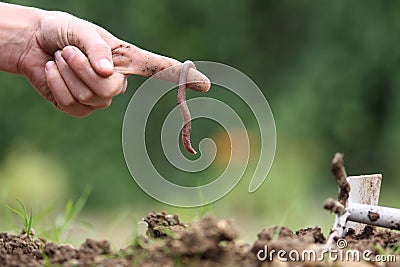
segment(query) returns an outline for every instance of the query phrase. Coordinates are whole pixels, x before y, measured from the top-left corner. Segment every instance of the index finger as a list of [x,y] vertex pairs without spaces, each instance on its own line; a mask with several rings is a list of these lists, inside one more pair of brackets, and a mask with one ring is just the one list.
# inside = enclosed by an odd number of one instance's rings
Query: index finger
[[[179,77],[182,67],[182,63],[174,59],[156,54],[142,49],[131,44],[124,42],[118,45],[117,47],[112,50],[112,54],[114,65],[114,70],[123,74],[133,74],[143,76],[153,76],[157,78],[177,83],[179,82]],[[208,91],[210,88],[210,80],[203,74],[195,69],[191,68],[187,77],[187,86],[192,89],[197,91],[204,92]],[[160,72],[166,69],[169,71]]]

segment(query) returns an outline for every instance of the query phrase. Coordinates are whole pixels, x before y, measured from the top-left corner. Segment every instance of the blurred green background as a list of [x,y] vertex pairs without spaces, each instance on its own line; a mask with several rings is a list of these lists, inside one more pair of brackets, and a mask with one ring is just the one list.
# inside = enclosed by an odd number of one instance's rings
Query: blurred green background
[[[228,196],[208,207],[193,209],[179,209],[159,203],[141,191],[130,176],[123,157],[121,142],[121,131],[124,112],[133,93],[146,78],[130,77],[127,93],[115,98],[111,107],[81,119],[69,117],[58,111],[40,97],[24,78],[0,72],[0,195],[4,203],[15,203],[16,197],[38,209],[52,202],[62,206],[68,199],[76,199],[88,184],[94,189],[81,216],[93,226],[97,238],[111,238],[116,246],[122,244],[135,226],[135,222],[151,210],[176,212],[189,221],[201,216],[205,210],[220,216],[234,218],[245,240],[252,241],[260,228],[280,224],[295,228],[318,225],[328,232],[334,217],[322,209],[322,203],[328,197],[335,197],[338,191],[328,168],[335,151],[345,152],[345,161],[349,175],[383,173],[380,204],[399,207],[400,171],[397,158],[400,154],[400,72],[400,1],[298,1],[294,0],[276,1],[251,0],[247,1],[187,1],[179,0],[161,1],[147,0],[125,1],[76,1],[7,1],[8,2],[52,10],[62,10],[100,25],[120,38],[151,51],[181,60],[187,59],[216,61],[235,67],[246,74],[261,88],[272,109],[277,129],[277,149],[274,163],[267,180],[259,190],[252,194],[247,193],[249,179],[244,179]],[[226,96],[225,103],[234,102],[233,96]],[[174,107],[173,97],[164,105]],[[154,131],[153,139],[159,139],[160,132]],[[211,90],[207,96],[219,95]],[[3,222],[0,229],[9,227]],[[244,111],[243,119],[250,115]]]

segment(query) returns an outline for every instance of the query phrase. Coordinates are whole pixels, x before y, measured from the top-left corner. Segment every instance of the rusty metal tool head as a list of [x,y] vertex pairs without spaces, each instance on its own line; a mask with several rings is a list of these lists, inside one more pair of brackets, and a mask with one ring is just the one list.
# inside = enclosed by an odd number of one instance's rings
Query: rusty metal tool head
[[[351,228],[358,234],[364,229],[365,225],[370,225],[393,229],[400,230],[400,209],[378,206],[378,202],[382,177],[381,174],[366,175],[343,177],[347,176],[343,164],[343,154],[336,153],[331,166],[336,165],[336,168],[332,168],[332,172],[336,177],[339,189],[339,202],[331,198],[325,201],[324,208],[336,213],[335,221],[326,245],[332,245],[335,238],[342,238]],[[333,170],[335,170],[341,169],[340,173]]]

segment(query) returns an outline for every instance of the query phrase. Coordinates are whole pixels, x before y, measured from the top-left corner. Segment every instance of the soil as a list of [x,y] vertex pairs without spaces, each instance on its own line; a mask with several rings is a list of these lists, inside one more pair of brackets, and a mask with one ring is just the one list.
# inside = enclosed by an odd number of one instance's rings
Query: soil
[[[367,226],[362,233],[358,234],[351,232],[336,244],[343,246],[343,241],[347,246],[343,251],[356,250],[362,252],[370,250],[369,258],[373,259],[374,255],[396,254],[395,258],[396,262],[384,263],[360,261],[362,262],[348,261],[329,261],[325,253],[325,261],[318,262],[310,258],[301,259],[294,261],[296,255],[293,251],[297,252],[301,255],[307,248],[319,253],[323,249],[326,239],[319,227],[306,228],[294,232],[289,228],[276,226],[259,232],[253,245],[236,240],[239,234],[231,220],[220,219],[212,216],[207,216],[200,220],[189,224],[182,223],[177,215],[169,215],[165,212],[159,213],[151,212],[143,219],[148,225],[146,236],[139,236],[126,248],[119,251],[112,251],[108,241],[98,241],[87,239],[78,249],[68,245],[59,245],[34,236],[0,233],[0,266],[275,266],[399,266],[400,262],[399,248],[400,232],[389,230],[380,230]],[[278,250],[285,250],[287,254],[280,254],[281,259],[278,258]],[[331,248],[341,251],[336,245]]]

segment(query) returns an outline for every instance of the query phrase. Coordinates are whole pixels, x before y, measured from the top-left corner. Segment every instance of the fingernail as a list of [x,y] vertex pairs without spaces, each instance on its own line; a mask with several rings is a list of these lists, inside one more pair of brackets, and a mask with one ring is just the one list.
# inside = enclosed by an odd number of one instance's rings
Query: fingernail
[[48,61],[45,65],[45,69],[46,71],[50,71],[54,69],[54,64],[56,64],[52,61]]
[[58,60],[62,58],[61,51],[59,50],[55,52],[55,56],[56,60]]
[[62,52],[62,57],[67,61],[71,60],[75,54],[75,49],[74,51],[73,47],[67,46],[69,47],[65,47]]
[[108,71],[112,71],[113,69],[113,64],[109,59],[105,58],[101,59],[98,62],[99,67],[104,70]]

